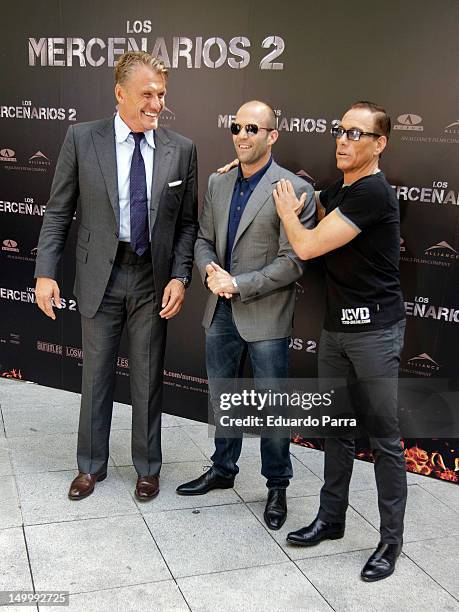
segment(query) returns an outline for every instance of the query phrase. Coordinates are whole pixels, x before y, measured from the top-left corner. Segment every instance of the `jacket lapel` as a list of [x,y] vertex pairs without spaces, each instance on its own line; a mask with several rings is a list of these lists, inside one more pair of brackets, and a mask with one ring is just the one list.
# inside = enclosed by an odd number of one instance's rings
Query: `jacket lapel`
[[175,146],[167,136],[165,132],[159,127],[155,132],[155,144],[153,170],[150,204],[150,227],[152,230],[157,216],[161,195],[166,185],[170,170]]
[[100,167],[105,183],[107,191],[114,213],[118,228],[120,220],[117,177],[116,149],[115,140],[114,123],[114,119],[108,119],[106,123],[97,130],[92,133],[93,142]]
[[224,267],[224,263],[226,250],[228,230],[228,224],[231,201],[238,173],[237,169],[229,173],[221,176],[220,192],[218,196],[215,200],[219,210],[214,209],[216,232],[216,250],[221,267]]

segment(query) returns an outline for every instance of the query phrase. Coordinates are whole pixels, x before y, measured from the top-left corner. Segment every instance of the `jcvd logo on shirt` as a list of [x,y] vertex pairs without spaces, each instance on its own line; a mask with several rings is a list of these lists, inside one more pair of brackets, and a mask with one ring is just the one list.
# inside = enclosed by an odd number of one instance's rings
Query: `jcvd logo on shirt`
[[367,324],[371,322],[370,313],[369,309],[366,307],[358,307],[356,308],[343,308],[342,311],[341,323],[345,325],[360,324]]

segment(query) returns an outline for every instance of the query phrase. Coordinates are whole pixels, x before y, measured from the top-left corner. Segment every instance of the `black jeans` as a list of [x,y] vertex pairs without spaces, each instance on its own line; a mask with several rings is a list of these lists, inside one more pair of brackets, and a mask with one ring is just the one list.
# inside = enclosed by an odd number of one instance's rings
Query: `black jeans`
[[[379,437],[376,429],[369,433],[370,444],[375,462],[374,466],[378,495],[381,541],[388,544],[401,543],[403,535],[403,525],[407,494],[406,467],[398,429],[397,406],[397,378],[405,327],[404,320],[384,329],[352,333],[322,331],[319,349],[319,378],[346,378],[351,384],[363,380],[371,380],[371,393],[365,393],[360,397],[361,405],[356,407],[357,413],[371,413],[371,423],[383,422],[385,429],[384,437]],[[331,522],[344,522],[348,503],[349,486],[354,461],[355,445],[353,440],[328,438],[325,441],[325,455],[324,484],[321,491],[319,517],[323,520]],[[357,401],[353,395],[353,404]]]

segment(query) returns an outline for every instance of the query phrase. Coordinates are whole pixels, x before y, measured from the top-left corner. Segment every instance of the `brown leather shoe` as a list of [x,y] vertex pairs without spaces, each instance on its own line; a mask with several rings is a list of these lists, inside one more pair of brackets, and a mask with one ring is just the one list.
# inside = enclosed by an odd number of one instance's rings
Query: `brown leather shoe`
[[104,480],[107,476],[107,472],[103,472],[98,474],[82,473],[80,472],[70,485],[68,496],[70,500],[79,500],[89,496],[93,493],[96,483]]
[[159,476],[138,476],[137,483],[135,493],[136,498],[140,501],[147,501],[152,499],[158,495],[159,491]]

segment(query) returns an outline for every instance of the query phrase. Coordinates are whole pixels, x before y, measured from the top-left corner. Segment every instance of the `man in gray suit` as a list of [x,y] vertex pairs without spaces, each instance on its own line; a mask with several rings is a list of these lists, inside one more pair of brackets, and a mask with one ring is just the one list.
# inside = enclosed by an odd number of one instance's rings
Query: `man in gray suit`
[[[271,149],[278,137],[274,112],[266,103],[252,100],[241,107],[230,129],[240,166],[228,173],[211,175],[200,222],[195,251],[195,261],[204,282],[211,292],[206,307],[203,322],[206,332],[206,362],[211,399],[216,400],[215,379],[230,379],[239,377],[246,352],[250,355],[255,380],[286,378],[288,371],[288,352],[295,301],[295,282],[302,276],[303,267],[291,248],[276,212],[272,189],[280,178],[290,178],[303,207],[301,221],[311,228],[314,222],[315,208],[313,190],[306,182],[276,164],[271,157]],[[261,437],[262,474],[267,478],[268,499],[264,516],[268,527],[278,530],[286,520],[286,491],[292,472],[289,450],[289,439]],[[231,488],[238,470],[237,462],[241,451],[242,437],[227,438],[217,426],[212,468],[201,477],[178,487],[177,492],[182,495],[200,495],[216,488]]]
[[144,52],[129,52],[120,57],[115,70],[115,94],[118,104],[116,117],[70,126],[61,150],[40,236],[35,273],[37,305],[54,320],[53,304],[59,308],[58,266],[77,205],[80,219],[76,252],[76,274],[74,292],[77,298],[82,322],[83,363],[82,392],[77,454],[79,473],[70,486],[69,498],[76,501],[92,494],[96,482],[106,478],[118,347],[124,326],[128,333],[132,415],[132,458],[138,477],[135,493],[139,500],[149,500],[159,493],[159,474],[161,466],[161,420],[162,378],[167,320],[179,312],[184,299],[185,288],[190,282],[194,244],[197,230],[197,167],[195,146],[190,140],[169,130],[158,127],[158,118],[165,104],[167,71],[161,61]]

